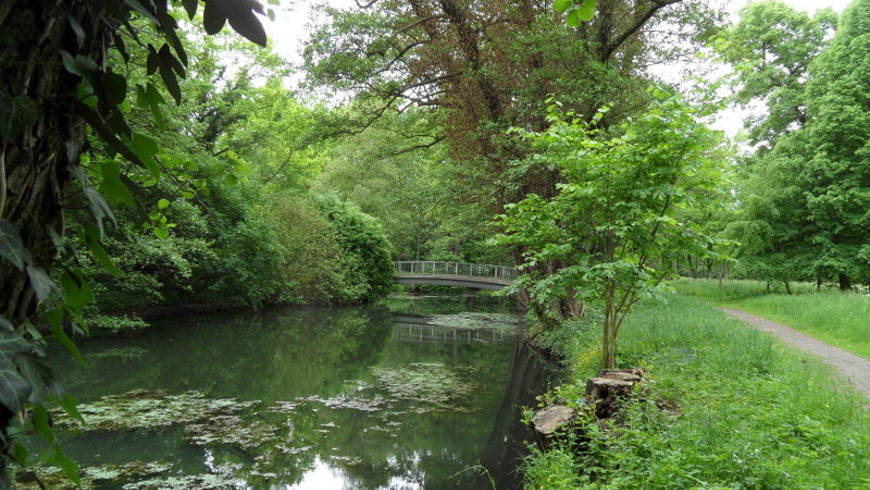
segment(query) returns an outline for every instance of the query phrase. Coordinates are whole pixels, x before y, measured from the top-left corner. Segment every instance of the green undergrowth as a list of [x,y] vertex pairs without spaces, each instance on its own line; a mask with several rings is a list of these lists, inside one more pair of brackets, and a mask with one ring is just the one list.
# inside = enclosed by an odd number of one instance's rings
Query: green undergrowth
[[[592,488],[702,488],[827,489],[870,488],[870,421],[862,405],[867,401],[841,387],[827,367],[730,318],[696,298],[673,294],[662,299],[639,304],[620,332],[620,367],[644,367],[648,377],[640,396],[622,412],[620,423],[605,429],[592,420],[580,423],[574,442],[562,442],[548,452],[534,451],[523,466],[527,488],[544,489]],[[542,340],[565,355],[571,379],[544,399],[579,404],[587,378],[597,370],[599,333],[593,322],[567,324],[561,331],[545,335]]]
[[759,281],[738,280],[726,281],[720,286],[718,281],[702,279],[682,279],[671,283],[679,292],[704,298],[715,305],[740,309],[787,325],[828,343],[842,348],[870,360],[870,295],[855,293],[843,293],[837,290],[823,290],[817,293],[814,286],[807,283],[797,283],[791,287],[794,294],[787,294],[779,284],[768,294],[764,283]]

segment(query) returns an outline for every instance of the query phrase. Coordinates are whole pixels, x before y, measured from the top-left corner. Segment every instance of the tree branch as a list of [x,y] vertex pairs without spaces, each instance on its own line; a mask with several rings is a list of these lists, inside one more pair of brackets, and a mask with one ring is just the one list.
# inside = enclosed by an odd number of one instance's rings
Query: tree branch
[[683,0],[653,0],[653,6],[645,13],[641,17],[637,19],[635,23],[627,29],[613,41],[603,48],[601,55],[601,61],[607,61],[618,48],[630,37],[634,34],[661,9],[672,4],[678,3]]

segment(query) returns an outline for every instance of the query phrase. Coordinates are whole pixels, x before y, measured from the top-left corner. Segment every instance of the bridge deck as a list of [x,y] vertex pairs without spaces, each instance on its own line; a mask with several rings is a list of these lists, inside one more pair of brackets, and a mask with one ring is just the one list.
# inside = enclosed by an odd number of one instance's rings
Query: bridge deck
[[421,261],[400,261],[395,263],[395,271],[394,276],[397,283],[402,284],[437,285],[454,286],[481,289],[501,289],[510,285],[518,274],[516,270],[511,267],[481,264],[473,264],[449,262]]
[[442,285],[449,286],[467,287],[481,289],[501,289],[510,285],[513,282],[509,280],[474,276],[465,276],[442,274],[438,275],[420,274],[396,274],[395,279],[398,284]]

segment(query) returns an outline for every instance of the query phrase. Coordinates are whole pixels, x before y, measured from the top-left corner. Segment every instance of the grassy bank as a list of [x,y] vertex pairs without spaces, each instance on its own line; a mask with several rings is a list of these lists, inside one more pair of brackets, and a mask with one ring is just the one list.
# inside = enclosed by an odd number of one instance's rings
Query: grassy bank
[[[590,438],[583,450],[572,452],[567,445],[545,453],[535,452],[524,467],[528,488],[543,489],[591,488],[868,488],[870,482],[870,419],[861,406],[866,401],[851,393],[836,393],[828,368],[723,315],[698,298],[674,295],[637,306],[620,335],[620,365],[645,367],[649,374],[650,395],[627,410],[618,435],[605,434],[591,421],[585,429]],[[573,380],[552,394],[566,400],[577,400],[582,394],[586,378],[597,370],[598,329],[577,322],[543,339],[566,355]],[[668,410],[656,409],[654,400],[664,401]]]
[[682,279],[671,283],[679,292],[704,298],[716,305],[737,308],[787,325],[814,337],[864,357],[870,359],[870,296],[856,293],[845,294],[835,290],[816,293],[814,285],[803,283],[794,284],[791,296],[778,288],[768,293],[763,282],[743,280],[726,281],[720,287],[718,281],[702,279]]

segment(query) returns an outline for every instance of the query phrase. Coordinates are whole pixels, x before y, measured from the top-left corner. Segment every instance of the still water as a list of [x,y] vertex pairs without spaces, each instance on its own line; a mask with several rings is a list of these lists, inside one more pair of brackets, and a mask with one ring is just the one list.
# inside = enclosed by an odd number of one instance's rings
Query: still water
[[518,332],[517,318],[512,305],[474,296],[396,297],[380,305],[350,308],[294,308],[252,313],[189,316],[152,322],[152,328],[121,338],[97,338],[79,343],[91,366],[81,368],[61,352],[55,352],[56,372],[65,390],[77,396],[86,424],[56,415],[63,446],[82,466],[85,483],[97,488],[271,488],[294,489],[466,489],[517,488],[520,478],[515,469],[527,431],[518,421],[521,405],[529,405],[546,386],[546,366],[532,357]]

